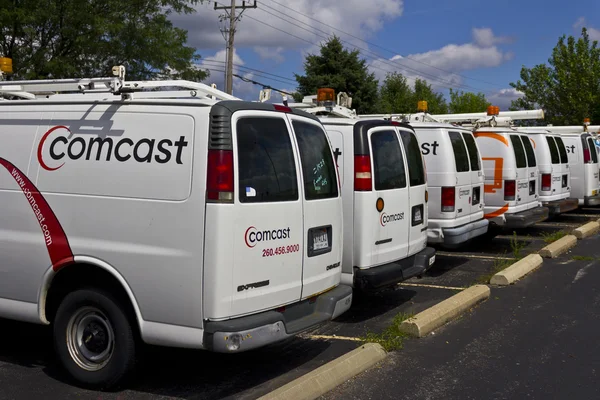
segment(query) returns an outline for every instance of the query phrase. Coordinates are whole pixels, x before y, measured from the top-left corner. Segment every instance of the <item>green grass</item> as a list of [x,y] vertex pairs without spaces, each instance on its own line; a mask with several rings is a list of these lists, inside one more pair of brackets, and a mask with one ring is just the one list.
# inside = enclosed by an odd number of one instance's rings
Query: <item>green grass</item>
[[392,324],[385,329],[382,333],[378,333],[369,332],[363,337],[360,339],[365,343],[379,343],[387,352],[402,349],[404,341],[409,336],[405,333],[400,331],[400,324],[405,320],[411,318],[413,314],[400,313],[394,317]]
[[542,234],[541,234],[545,243],[548,244],[555,242],[555,241],[560,239],[565,236],[569,233],[563,230],[562,230],[554,232],[550,233],[543,232]]
[[597,260],[593,257],[589,256],[582,256],[576,255],[572,257],[573,260],[578,261],[592,261]]
[[[510,250],[511,256],[508,256],[506,251],[501,255],[502,259],[495,259],[493,265],[492,270],[488,273],[479,277],[476,282],[478,284],[488,284],[490,281],[492,276],[508,267],[523,258],[523,249],[529,244],[525,241],[519,241],[516,232],[513,232],[513,236],[510,240]],[[508,260],[504,258],[509,257]]]

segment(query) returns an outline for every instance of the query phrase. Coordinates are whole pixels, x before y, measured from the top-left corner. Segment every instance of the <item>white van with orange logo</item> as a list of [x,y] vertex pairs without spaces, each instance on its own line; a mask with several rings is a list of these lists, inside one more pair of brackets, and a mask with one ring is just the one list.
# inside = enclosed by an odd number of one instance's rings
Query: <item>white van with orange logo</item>
[[589,206],[596,206],[600,205],[600,191],[599,158],[594,139],[590,133],[583,132],[581,133],[564,133],[560,135],[564,142],[567,151],[571,173],[571,187],[572,197],[577,198],[580,205]]
[[[0,143],[0,317],[53,326],[56,351],[65,369],[82,384],[104,388],[117,384],[134,366],[138,337],[148,344],[205,349],[220,352],[240,352],[280,341],[338,316],[351,306],[352,288],[340,284],[343,230],[341,193],[331,148],[322,124],[311,114],[272,104],[243,102],[207,86],[187,81],[125,82],[122,66],[115,77],[81,80],[2,82],[0,93]],[[96,89],[86,94],[45,94],[59,91],[86,92],[94,85]],[[160,87],[181,89],[174,92],[146,90]]]

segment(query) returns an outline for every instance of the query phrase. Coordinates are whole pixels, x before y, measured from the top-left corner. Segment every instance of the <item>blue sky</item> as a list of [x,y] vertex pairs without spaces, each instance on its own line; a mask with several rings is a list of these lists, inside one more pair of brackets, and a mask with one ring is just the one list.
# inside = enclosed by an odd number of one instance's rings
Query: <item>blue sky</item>
[[[348,48],[358,47],[378,78],[383,79],[387,72],[398,71],[406,75],[410,81],[417,77],[427,79],[437,90],[446,93],[448,88],[484,92],[492,102],[505,109],[518,94],[508,84],[517,80],[522,65],[529,67],[546,62],[561,35],[579,35],[582,26],[586,26],[593,38],[600,40],[600,0],[563,1],[555,0],[509,0],[492,2],[479,0],[439,0],[428,2],[409,0],[259,0],[257,9],[247,10],[239,24],[236,36],[236,72],[244,77],[290,92],[295,88],[294,73],[303,73],[302,65],[305,54],[318,52],[318,46],[327,35],[338,34]],[[213,69],[208,82],[223,87],[224,40],[219,31],[218,11],[214,11],[212,3],[197,6],[197,14],[171,17],[175,25],[189,30],[188,41],[205,60],[201,67]],[[235,78],[234,95],[256,101],[260,87]],[[231,0],[217,0],[223,4],[229,4]]]

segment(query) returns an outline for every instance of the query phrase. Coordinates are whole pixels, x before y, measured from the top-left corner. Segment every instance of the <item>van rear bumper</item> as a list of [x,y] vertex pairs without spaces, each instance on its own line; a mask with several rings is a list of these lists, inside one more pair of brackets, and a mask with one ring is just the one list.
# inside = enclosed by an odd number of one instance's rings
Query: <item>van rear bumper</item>
[[579,203],[578,199],[572,198],[566,198],[568,199],[546,202],[542,202],[543,207],[548,207],[549,211],[549,215],[556,215],[570,211],[579,208]]
[[432,266],[435,261],[435,248],[427,247],[421,251],[411,256],[391,263],[364,269],[354,268],[354,287],[359,290],[364,291],[374,291],[400,282],[422,274]]
[[505,223],[504,227],[513,229],[525,228],[547,219],[549,215],[549,209],[546,207],[537,207],[522,212],[509,214],[509,213],[504,214],[505,219]]
[[449,246],[454,246],[462,244],[474,238],[486,233],[489,225],[489,221],[485,219],[482,219],[477,221],[471,222],[460,226],[444,228],[432,229],[428,232],[428,241],[431,243],[437,243]]
[[584,196],[584,199],[583,204],[586,206],[596,206],[600,205],[600,193],[599,195],[591,196]]
[[329,321],[339,316],[350,308],[352,301],[352,287],[345,285],[340,285],[313,298],[286,306],[282,312],[273,310],[247,316],[224,321],[211,321],[205,322],[204,337],[204,347],[215,352],[228,353],[241,352],[261,347],[273,343],[278,342]]

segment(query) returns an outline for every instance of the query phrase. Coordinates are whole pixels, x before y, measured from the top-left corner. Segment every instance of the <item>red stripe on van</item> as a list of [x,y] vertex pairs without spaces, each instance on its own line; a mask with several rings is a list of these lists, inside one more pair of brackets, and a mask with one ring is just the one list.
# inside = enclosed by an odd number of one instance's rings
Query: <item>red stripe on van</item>
[[39,224],[52,264],[54,271],[57,271],[64,266],[72,262],[74,258],[66,235],[56,216],[43,196],[31,181],[20,170],[7,160],[0,158],[0,164],[8,171],[24,194],[26,199],[30,205]]

